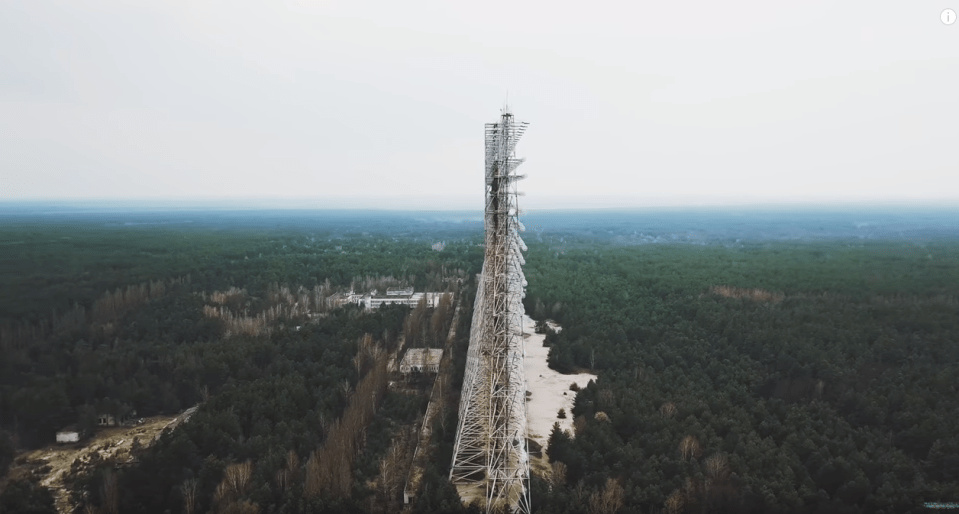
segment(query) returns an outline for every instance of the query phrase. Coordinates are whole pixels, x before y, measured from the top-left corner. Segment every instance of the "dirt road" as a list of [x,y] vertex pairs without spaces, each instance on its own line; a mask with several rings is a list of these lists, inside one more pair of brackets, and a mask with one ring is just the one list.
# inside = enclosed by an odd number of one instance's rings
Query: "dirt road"
[[[545,452],[553,424],[558,422],[561,429],[572,431],[572,409],[576,393],[569,389],[571,384],[575,382],[580,388],[585,387],[589,381],[598,378],[593,374],[585,373],[565,375],[549,368],[547,361],[550,348],[542,346],[546,334],[535,334],[535,321],[528,316],[524,316],[524,330],[528,336],[525,342],[525,367],[528,390],[531,393],[527,403],[528,437],[540,445],[543,451],[538,454],[531,453],[531,472],[546,477],[550,474],[549,462]],[[566,413],[566,418],[557,418],[558,412],[562,408]],[[558,331],[562,328],[548,321],[551,329]]]

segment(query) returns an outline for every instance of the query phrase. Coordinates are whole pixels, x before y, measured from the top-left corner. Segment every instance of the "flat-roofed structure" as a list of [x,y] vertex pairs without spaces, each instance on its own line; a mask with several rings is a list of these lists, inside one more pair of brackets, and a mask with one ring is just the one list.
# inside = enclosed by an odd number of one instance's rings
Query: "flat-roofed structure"
[[56,442],[61,444],[70,443],[74,443],[79,442],[79,430],[74,426],[70,426],[61,430],[56,433]]
[[412,348],[407,351],[400,364],[400,371],[404,374],[409,374],[414,372],[425,373],[437,373],[439,369],[439,364],[443,354],[443,349]]
[[390,304],[398,304],[416,307],[421,300],[425,297],[427,307],[436,307],[442,295],[449,293],[429,292],[414,293],[410,292],[409,294],[389,293],[383,296],[379,295],[368,295],[362,298],[359,303],[360,303],[370,310],[378,309],[381,305]]

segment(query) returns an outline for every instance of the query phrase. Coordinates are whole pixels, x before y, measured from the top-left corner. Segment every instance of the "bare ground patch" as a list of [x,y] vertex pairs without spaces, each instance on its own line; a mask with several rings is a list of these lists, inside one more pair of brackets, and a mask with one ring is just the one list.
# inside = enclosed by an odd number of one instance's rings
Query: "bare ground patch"
[[722,285],[718,286],[712,286],[708,289],[710,293],[729,298],[743,298],[755,301],[775,303],[781,302],[786,296],[780,292],[774,292],[757,288],[740,288],[732,286]]
[[133,462],[134,440],[138,447],[147,447],[153,443],[167,427],[173,428],[192,414],[196,408],[192,408],[176,416],[158,416],[147,418],[140,425],[125,427],[116,427],[100,429],[94,436],[79,443],[66,445],[51,445],[19,455],[10,469],[6,480],[0,483],[0,491],[5,487],[7,481],[26,478],[32,475],[40,479],[40,483],[49,489],[54,496],[58,512],[63,513],[73,512],[73,506],[70,500],[69,487],[77,477],[93,469],[96,465],[106,462],[122,465]]
[[[536,442],[542,449],[537,454],[531,450],[531,472],[538,473],[542,476],[548,476],[550,466],[545,452],[549,435],[555,423],[559,423],[561,429],[572,432],[573,418],[572,409],[576,392],[569,389],[574,382],[581,388],[585,387],[590,380],[596,380],[596,375],[588,373],[562,374],[548,367],[547,359],[550,348],[542,346],[546,335],[534,333],[535,321],[528,316],[524,316],[524,331],[527,336],[525,342],[525,366],[528,389],[527,404],[528,439]],[[559,409],[565,410],[566,418],[558,418]],[[550,328],[557,331],[562,329],[557,325],[549,323]]]

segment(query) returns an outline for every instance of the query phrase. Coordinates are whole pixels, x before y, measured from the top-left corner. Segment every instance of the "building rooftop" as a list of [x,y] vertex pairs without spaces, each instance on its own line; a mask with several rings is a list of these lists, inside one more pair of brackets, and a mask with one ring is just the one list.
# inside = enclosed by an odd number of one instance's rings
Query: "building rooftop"
[[422,369],[438,366],[443,354],[443,349],[412,348],[407,351],[400,364],[400,370],[406,370],[410,369],[416,365]]

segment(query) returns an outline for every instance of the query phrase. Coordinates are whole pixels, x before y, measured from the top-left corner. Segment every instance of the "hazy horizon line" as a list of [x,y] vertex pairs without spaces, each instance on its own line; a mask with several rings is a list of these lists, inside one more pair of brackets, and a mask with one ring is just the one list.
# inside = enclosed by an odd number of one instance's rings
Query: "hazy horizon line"
[[[66,198],[0,198],[0,209],[8,211],[23,208],[47,207],[105,208],[111,210],[123,208],[139,211],[199,210],[352,210],[377,211],[483,211],[482,197],[405,196],[323,197],[319,196],[261,197],[203,197],[199,196],[161,197],[94,198],[90,197]],[[959,198],[849,198],[827,197],[764,200],[752,197],[685,197],[585,196],[541,195],[536,198],[521,197],[520,208],[526,213],[554,210],[720,209],[724,208],[753,209],[893,208],[959,209]]]

